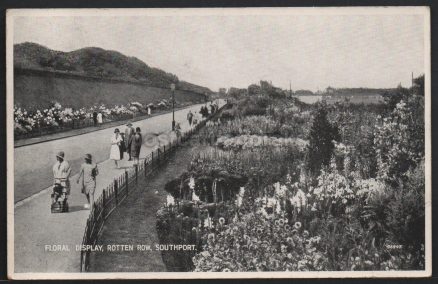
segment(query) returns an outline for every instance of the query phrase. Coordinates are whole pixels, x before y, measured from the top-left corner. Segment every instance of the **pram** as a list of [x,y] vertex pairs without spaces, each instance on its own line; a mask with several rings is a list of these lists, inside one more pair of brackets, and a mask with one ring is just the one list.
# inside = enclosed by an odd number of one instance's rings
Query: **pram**
[[67,212],[69,211],[68,198],[68,194],[69,194],[67,186],[67,181],[64,179],[55,179],[51,196],[52,200],[51,207],[51,213],[60,213]]

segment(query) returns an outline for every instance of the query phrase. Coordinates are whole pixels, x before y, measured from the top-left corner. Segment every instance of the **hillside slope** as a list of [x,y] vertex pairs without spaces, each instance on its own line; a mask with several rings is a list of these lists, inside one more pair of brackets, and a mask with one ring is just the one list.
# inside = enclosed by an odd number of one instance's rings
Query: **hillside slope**
[[151,67],[142,61],[135,57],[129,57],[118,52],[95,47],[89,47],[69,52],[56,51],[35,43],[27,42],[14,45],[14,68],[43,70],[52,71],[58,71],[73,74],[95,77],[139,82],[154,87],[165,88],[169,88],[171,83],[176,84],[178,89],[190,91],[205,94],[212,92],[207,88],[179,80],[177,76],[166,72],[160,69]]

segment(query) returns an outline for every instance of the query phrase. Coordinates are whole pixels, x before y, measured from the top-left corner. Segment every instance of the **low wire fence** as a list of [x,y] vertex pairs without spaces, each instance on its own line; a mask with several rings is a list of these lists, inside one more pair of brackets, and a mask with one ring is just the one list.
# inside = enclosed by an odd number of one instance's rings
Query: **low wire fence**
[[109,123],[127,120],[136,119],[141,119],[145,118],[149,115],[145,113],[136,113],[132,114],[125,114],[113,115],[105,117],[102,123],[98,123],[92,118],[88,117],[81,119],[72,119],[65,122],[59,121],[57,126],[44,126],[42,122],[35,126],[31,130],[27,130],[24,132],[14,130],[14,139],[16,140],[32,138],[38,137],[46,135],[64,132],[74,129],[80,129],[90,127],[99,127],[105,125]]
[[[222,106],[219,110],[202,121],[189,130],[180,134],[176,139],[164,145],[160,145],[157,149],[151,152],[143,161],[133,168],[124,172],[120,176],[115,178],[113,182],[104,189],[100,197],[96,200],[87,220],[82,242],[82,248],[95,245],[103,228],[105,221],[110,215],[126,198],[130,194],[137,188],[139,178],[148,176],[154,172],[178,147],[189,139],[212,118],[217,115],[224,106]],[[90,262],[90,257],[91,251],[87,249],[81,249],[80,262],[80,268],[81,272],[85,272],[89,270]]]

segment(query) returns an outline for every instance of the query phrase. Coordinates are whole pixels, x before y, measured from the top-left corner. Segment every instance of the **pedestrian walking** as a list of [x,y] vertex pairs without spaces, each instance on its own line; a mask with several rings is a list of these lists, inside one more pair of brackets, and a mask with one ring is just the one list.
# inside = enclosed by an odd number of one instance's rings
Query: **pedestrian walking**
[[151,107],[148,107],[148,116],[152,115],[151,114]]
[[193,124],[195,127],[198,123],[198,116],[197,112],[194,112],[193,117]]
[[132,123],[128,122],[130,123],[127,123],[127,126],[125,130],[124,140],[125,142],[125,150],[128,155],[128,161],[131,161],[131,146],[130,141],[131,143],[131,137],[135,132],[134,128],[132,127]]
[[136,133],[132,135],[130,139],[131,139],[130,143],[131,147],[131,156],[134,160],[134,165],[138,165],[139,161],[139,157],[142,143],[141,129],[138,127],[137,127],[135,132]]
[[187,115],[187,119],[189,123],[190,127],[192,124],[193,114],[190,109]]
[[93,120],[94,126],[97,126],[98,121],[97,117],[98,115],[96,111],[94,111],[93,114]]
[[200,112],[201,116],[206,118],[208,115],[209,114],[207,106],[202,106]]
[[112,137],[111,140],[110,159],[114,160],[116,167],[119,168],[118,160],[119,162],[121,159],[121,155],[119,146],[123,141],[118,128],[116,128]]
[[57,153],[56,157],[57,161],[53,167],[54,184],[59,184],[63,186],[65,190],[65,194],[68,195],[70,194],[70,183],[69,179],[71,172],[71,168],[68,162],[64,159],[65,153],[61,151]]
[[181,135],[181,128],[180,123],[176,123],[175,127],[175,131],[177,138],[178,140]]
[[122,141],[119,146],[120,154],[120,159],[123,160],[124,158],[124,154],[126,150],[125,147],[125,135],[124,133],[120,133],[121,137],[122,137]]
[[98,174],[98,168],[96,164],[92,163],[92,158],[91,154],[86,154],[84,158],[85,162],[81,166],[80,172],[76,182],[79,184],[81,181],[81,192],[86,196],[88,203],[84,205],[84,208],[92,210],[94,205],[94,194],[96,186],[96,177]]
[[97,120],[98,124],[102,124],[103,122],[103,116],[101,112],[100,111],[97,115]]

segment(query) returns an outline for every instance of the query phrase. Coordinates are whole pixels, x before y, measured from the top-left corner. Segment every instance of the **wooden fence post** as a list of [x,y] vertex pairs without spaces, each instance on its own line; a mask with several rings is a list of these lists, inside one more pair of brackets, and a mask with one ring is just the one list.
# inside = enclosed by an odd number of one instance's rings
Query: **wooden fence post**
[[114,179],[114,189],[115,195],[116,205],[117,207],[119,203],[118,198],[118,183],[117,179]]
[[144,175],[146,178],[147,174],[147,158],[145,158],[144,163]]
[[137,163],[134,167],[135,169],[135,180],[137,186],[138,183],[138,164]]
[[126,191],[126,195],[128,195],[129,180],[129,176],[127,171],[125,169],[125,179]]
[[105,207],[106,199],[106,189],[104,189],[102,194],[103,198],[102,207],[102,218],[105,219],[105,209],[106,205]]

